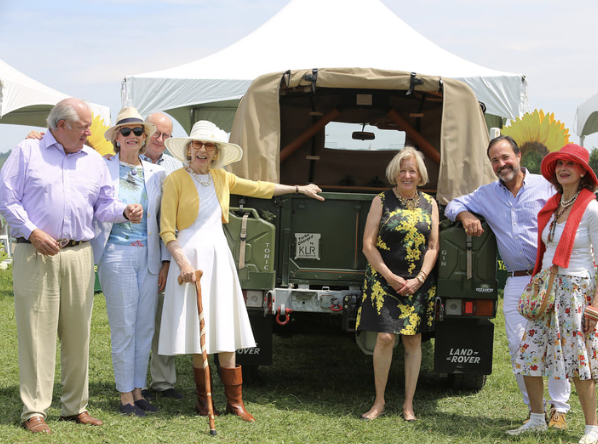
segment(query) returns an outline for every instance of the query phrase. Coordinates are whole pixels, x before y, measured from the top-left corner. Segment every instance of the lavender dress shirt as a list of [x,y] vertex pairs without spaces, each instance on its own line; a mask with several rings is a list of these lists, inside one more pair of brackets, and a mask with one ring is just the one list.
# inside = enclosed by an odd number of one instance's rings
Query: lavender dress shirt
[[125,221],[123,214],[126,205],[116,199],[109,172],[101,155],[85,145],[81,151],[71,154],[66,154],[62,146],[55,139],[51,132],[47,131],[41,140],[29,139],[22,142],[13,150],[0,172],[0,212],[11,226],[11,236],[29,238],[34,229],[40,229],[56,239],[64,238],[77,241],[89,241],[96,236],[92,222],[94,217],[103,222],[111,222],[116,223]]

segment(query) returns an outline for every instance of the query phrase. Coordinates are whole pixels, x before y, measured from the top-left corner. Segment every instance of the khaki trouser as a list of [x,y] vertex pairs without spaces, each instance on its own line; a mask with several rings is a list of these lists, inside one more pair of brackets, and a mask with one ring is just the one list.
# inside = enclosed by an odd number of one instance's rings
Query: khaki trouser
[[61,416],[76,415],[86,410],[88,399],[88,372],[90,328],[93,303],[94,273],[92,248],[89,243],[63,249],[55,256],[45,256],[37,252],[32,244],[16,244],[13,266],[13,286],[15,298],[15,311],[17,327],[20,375],[20,394],[24,406],[21,418],[24,422],[33,416],[45,417],[51,404],[54,382],[57,336],[61,343],[61,381],[63,386]]
[[162,391],[174,388],[176,381],[175,356],[159,355],[158,350],[162,311],[164,300],[164,292],[159,293],[155,322],[155,329],[152,344],[150,371],[152,380],[151,385],[151,389],[157,391]]

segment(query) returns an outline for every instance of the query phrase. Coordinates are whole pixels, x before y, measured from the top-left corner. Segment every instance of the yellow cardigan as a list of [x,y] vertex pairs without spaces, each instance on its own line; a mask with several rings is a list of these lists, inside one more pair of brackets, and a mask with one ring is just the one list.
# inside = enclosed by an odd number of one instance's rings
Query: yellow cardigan
[[[176,230],[182,230],[192,225],[198,216],[199,210],[199,199],[193,178],[182,168],[167,176],[164,182],[161,209],[161,230],[160,234],[165,245],[176,239]],[[229,213],[230,193],[260,198],[269,198],[273,196],[275,184],[270,182],[254,181],[243,179],[223,169],[210,170],[211,176],[214,183],[216,194],[222,210],[222,223],[228,223]]]

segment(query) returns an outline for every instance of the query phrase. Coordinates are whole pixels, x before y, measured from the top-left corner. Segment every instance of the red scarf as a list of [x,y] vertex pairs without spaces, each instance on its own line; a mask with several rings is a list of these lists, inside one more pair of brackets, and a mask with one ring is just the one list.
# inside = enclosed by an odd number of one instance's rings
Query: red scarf
[[[575,237],[579,224],[588,204],[597,197],[592,192],[584,188],[581,191],[573,206],[567,219],[563,233],[557,246],[553,260],[553,264],[563,268],[568,267]],[[537,274],[541,270],[543,257],[546,247],[541,238],[542,233],[548,222],[551,216],[559,206],[563,194],[557,193],[550,198],[538,214],[538,248],[536,261],[533,275]]]

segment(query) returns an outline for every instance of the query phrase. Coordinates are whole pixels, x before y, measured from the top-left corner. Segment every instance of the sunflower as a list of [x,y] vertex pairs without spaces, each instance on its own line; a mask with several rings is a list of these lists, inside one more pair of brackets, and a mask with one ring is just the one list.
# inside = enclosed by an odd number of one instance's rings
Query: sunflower
[[540,165],[543,158],[549,152],[557,151],[569,142],[569,130],[565,128],[564,124],[554,118],[554,113],[545,114],[543,110],[536,110],[532,113],[527,113],[521,118],[517,117],[515,121],[508,126],[501,129],[501,134],[510,136],[514,139],[520,148],[522,156],[521,165],[526,167],[531,173],[540,173]]
[[107,154],[114,154],[114,151],[112,143],[106,140],[104,136],[105,131],[110,127],[104,124],[104,120],[99,116],[94,115],[92,114],[93,120],[90,128],[91,134],[87,139],[87,144],[93,148],[97,151],[103,156]]

